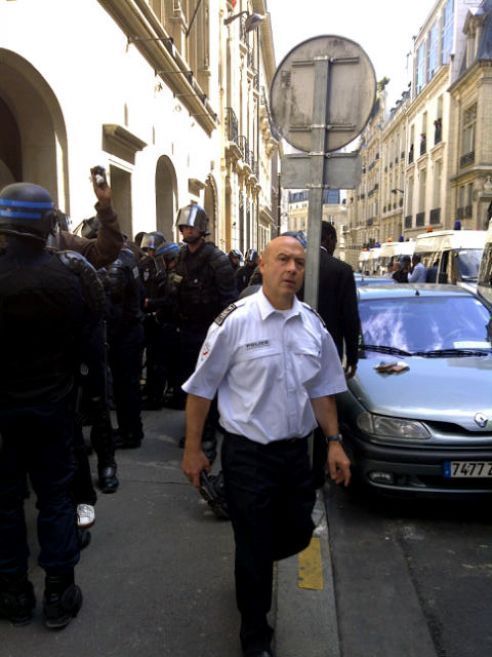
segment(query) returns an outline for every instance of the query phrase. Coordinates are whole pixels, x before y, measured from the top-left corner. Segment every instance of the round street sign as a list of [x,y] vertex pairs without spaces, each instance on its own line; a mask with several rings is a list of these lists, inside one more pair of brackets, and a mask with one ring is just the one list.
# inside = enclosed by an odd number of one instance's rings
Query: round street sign
[[328,88],[324,90],[327,96],[327,152],[338,150],[348,144],[360,134],[368,121],[375,102],[376,80],[374,69],[369,58],[363,49],[354,41],[334,35],[314,37],[299,44],[289,52],[277,68],[271,87],[270,102],[273,119],[278,131],[285,140],[295,148],[307,152],[312,151],[312,138],[311,134],[316,94],[323,91],[315,88],[315,63],[320,60],[326,60],[328,71]]

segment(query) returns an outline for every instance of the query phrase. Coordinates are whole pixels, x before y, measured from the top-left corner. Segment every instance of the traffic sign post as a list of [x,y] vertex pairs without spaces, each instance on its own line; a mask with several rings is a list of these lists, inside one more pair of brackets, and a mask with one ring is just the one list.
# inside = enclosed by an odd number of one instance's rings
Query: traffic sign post
[[360,177],[360,160],[356,154],[340,154],[329,156],[331,152],[347,145],[362,131],[368,120],[374,104],[376,84],[374,70],[368,57],[359,45],[350,40],[335,36],[320,36],[301,43],[286,56],[276,71],[271,90],[271,104],[273,119],[279,133],[293,146],[309,155],[290,155],[282,159],[282,173],[285,167],[284,187],[309,190],[308,243],[304,299],[313,307],[317,307],[319,272],[319,254],[324,190],[330,187],[347,189],[356,186]]

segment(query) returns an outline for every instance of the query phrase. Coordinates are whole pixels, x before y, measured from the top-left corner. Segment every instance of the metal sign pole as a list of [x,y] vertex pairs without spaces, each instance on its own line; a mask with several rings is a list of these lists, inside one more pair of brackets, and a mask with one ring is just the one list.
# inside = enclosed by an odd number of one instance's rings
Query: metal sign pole
[[327,163],[326,153],[329,94],[330,57],[326,56],[314,57],[315,74],[312,135],[312,150],[310,154],[310,161],[311,181],[309,193],[307,262],[305,274],[304,299],[312,308],[317,308],[318,302],[319,268],[322,213],[323,209],[323,197],[325,174]]

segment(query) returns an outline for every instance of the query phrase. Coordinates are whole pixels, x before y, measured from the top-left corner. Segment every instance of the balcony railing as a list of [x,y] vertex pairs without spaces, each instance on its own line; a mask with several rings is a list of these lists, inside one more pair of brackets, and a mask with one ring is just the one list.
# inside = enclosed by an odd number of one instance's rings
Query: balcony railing
[[474,162],[475,158],[475,152],[473,151],[463,155],[460,159],[460,167],[462,168],[468,166]]
[[420,212],[416,214],[416,225],[417,227],[421,227],[425,225],[425,212]]
[[249,165],[249,148],[247,136],[241,135],[238,138],[238,144],[242,154],[242,158],[245,163]]
[[439,208],[435,208],[430,211],[430,223],[431,225],[435,225],[440,223],[441,209]]
[[239,146],[238,121],[237,117],[234,111],[231,107],[227,107],[226,110],[227,136],[228,140],[235,143]]
[[405,229],[410,229],[412,228],[412,224],[413,216],[411,215],[409,215],[405,217],[404,224]]

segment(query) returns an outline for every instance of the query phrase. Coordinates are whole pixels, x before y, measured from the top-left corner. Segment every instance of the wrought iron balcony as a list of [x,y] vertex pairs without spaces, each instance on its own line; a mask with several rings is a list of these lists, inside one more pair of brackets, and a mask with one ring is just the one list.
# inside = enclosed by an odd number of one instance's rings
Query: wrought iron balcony
[[238,139],[238,144],[240,148],[242,154],[242,158],[245,163],[249,165],[249,149],[248,140],[246,136],[242,135],[240,135]]

